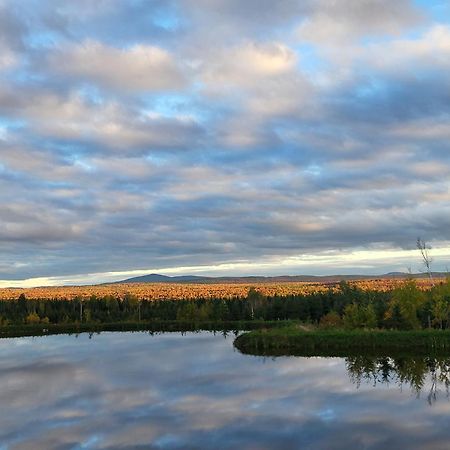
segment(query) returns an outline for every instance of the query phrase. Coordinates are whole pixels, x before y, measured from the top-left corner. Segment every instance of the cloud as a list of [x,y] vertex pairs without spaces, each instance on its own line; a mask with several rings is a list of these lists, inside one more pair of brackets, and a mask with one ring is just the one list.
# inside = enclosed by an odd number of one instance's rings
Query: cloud
[[299,37],[304,40],[334,46],[340,43],[367,36],[375,36],[398,35],[404,31],[420,25],[424,22],[425,15],[408,0],[402,0],[394,2],[387,0],[321,0],[316,2],[297,31]]
[[375,66],[383,70],[387,70],[397,73],[405,74],[412,70],[421,73],[433,72],[441,68],[445,69],[449,67],[450,45],[450,27],[447,25],[437,24],[426,30],[417,37],[406,39],[400,37],[384,45],[376,44],[369,46],[369,53],[368,57]]
[[[405,139],[418,141],[433,142],[433,141],[438,142],[450,139],[450,126],[447,114],[441,115],[443,116],[430,118],[420,118],[416,120],[406,121],[393,127],[392,128],[391,133],[395,136]],[[442,169],[446,169],[445,165]]]
[[188,17],[192,17],[195,22],[202,24],[209,21],[215,23],[214,31],[221,39],[225,33],[229,36],[230,30],[240,34],[250,34],[257,35],[262,32],[265,36],[276,32],[278,28],[299,20],[310,8],[312,1],[302,2],[295,0],[280,0],[275,3],[269,0],[250,0],[243,2],[236,0],[190,0],[181,3],[183,10]]
[[73,223],[74,217],[74,213],[61,210],[49,212],[41,210],[32,204],[23,202],[12,205],[0,204],[3,212],[2,221],[2,228],[0,232],[0,241],[7,242],[14,242],[40,244],[48,242],[66,242],[80,237],[89,225],[89,222],[81,223]]
[[[449,134],[448,123],[449,85],[448,79],[449,25],[445,17],[438,18],[429,7],[411,2],[339,1],[213,1],[91,2],[79,11],[67,0],[31,2],[34,8],[4,0],[0,9],[0,51],[6,58],[0,78],[0,205],[5,213],[0,220],[1,257],[0,278],[11,279],[44,277],[58,280],[90,273],[125,272],[150,268],[180,271],[184,267],[259,272],[280,270],[309,272],[309,265],[282,263],[304,255],[332,254],[335,259],[321,260],[323,272],[363,269],[351,259],[352,251],[397,251],[413,247],[419,234],[441,251],[450,239],[448,218]],[[365,261],[364,271],[381,271],[381,264]],[[393,258],[385,268],[404,268],[405,262]],[[449,258],[441,256],[435,268],[445,269]],[[319,262],[310,269],[320,273]]]
[[13,93],[14,87],[0,91],[0,112],[3,106],[4,111],[19,120],[27,120],[30,129],[46,137],[63,140],[97,145],[96,149],[102,152],[102,145],[107,149],[130,153],[137,152],[143,153],[163,149],[174,149],[185,148],[193,143],[202,133],[201,127],[197,124],[195,118],[183,116],[165,117],[151,111],[142,111],[123,106],[117,101],[94,102],[75,92],[63,96],[50,92],[30,90],[18,96]]
[[99,42],[89,40],[77,45],[59,49],[49,56],[50,69],[59,74],[95,84],[101,87],[137,92],[178,90],[186,86],[187,81],[181,66],[170,53],[159,47],[147,45],[137,45],[123,49],[111,47]]
[[207,65],[205,72],[205,80],[208,84],[217,85],[234,85],[248,87],[254,85],[255,79],[273,78],[284,74],[291,71],[295,67],[296,61],[296,53],[283,44],[275,43],[267,44],[263,46],[252,43],[248,43],[232,49],[225,49],[222,53],[215,56],[215,61]]
[[8,5],[0,3],[0,71],[13,68],[19,61],[19,54],[23,49],[23,37],[26,31],[26,27],[7,6]]

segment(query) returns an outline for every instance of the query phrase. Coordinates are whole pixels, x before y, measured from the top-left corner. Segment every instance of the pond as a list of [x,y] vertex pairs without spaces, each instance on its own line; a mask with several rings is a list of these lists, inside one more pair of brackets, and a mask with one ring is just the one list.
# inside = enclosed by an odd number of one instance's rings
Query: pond
[[6,339],[0,340],[0,450],[105,449],[384,449],[447,449],[450,436],[450,407],[447,372],[450,360],[427,358],[318,358],[287,357],[271,358],[243,355],[233,348],[234,335],[225,336],[207,332],[182,334],[176,333],[153,335],[141,333],[108,333]]

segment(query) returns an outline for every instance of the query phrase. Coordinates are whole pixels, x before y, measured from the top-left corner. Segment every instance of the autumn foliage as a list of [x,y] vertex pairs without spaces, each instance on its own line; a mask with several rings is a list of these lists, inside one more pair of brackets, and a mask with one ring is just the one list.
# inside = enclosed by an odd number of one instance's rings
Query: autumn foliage
[[[252,286],[265,296],[278,296],[301,295],[325,292],[331,289],[336,291],[340,289],[338,281],[324,283],[304,282],[254,283],[250,284],[242,283],[207,283],[202,284],[188,283],[140,283],[79,286],[45,287],[40,287],[24,289],[16,288],[8,288],[0,289],[0,300],[17,299],[23,292],[27,299],[68,299],[112,296],[117,297],[124,297],[127,293],[140,299],[147,300],[215,298],[241,298],[246,297],[249,290]],[[401,285],[404,280],[398,279],[375,279],[371,280],[361,280],[348,282],[351,286],[355,286],[365,291],[378,291],[385,292],[393,290]],[[418,279],[417,284],[421,290],[429,290],[431,286],[429,279]]]

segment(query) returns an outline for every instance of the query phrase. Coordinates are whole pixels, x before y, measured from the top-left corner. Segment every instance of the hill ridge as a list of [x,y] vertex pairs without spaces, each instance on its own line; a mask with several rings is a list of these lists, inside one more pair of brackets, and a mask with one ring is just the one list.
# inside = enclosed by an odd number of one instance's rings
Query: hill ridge
[[[126,279],[115,282],[114,284],[147,283],[240,283],[263,282],[321,282],[337,282],[343,280],[349,281],[356,280],[367,280],[382,279],[405,278],[410,276],[414,278],[425,278],[429,275],[425,273],[417,273],[411,274],[404,272],[389,272],[389,273],[378,275],[365,275],[359,274],[341,275],[337,274],[333,275],[292,275],[270,276],[224,276],[218,277],[189,275],[175,276],[171,276],[154,273],[150,274]],[[433,277],[440,277],[448,275],[443,272],[433,272]]]

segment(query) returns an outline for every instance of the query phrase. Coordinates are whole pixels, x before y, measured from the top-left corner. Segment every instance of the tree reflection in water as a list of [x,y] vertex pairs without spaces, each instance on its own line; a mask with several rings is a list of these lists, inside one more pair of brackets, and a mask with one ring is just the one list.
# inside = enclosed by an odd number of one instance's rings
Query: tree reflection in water
[[407,356],[395,357],[350,356],[346,358],[346,367],[351,380],[358,388],[362,382],[371,383],[375,386],[380,383],[385,384],[394,383],[402,387],[407,384],[419,397],[427,384],[428,377],[430,381],[430,386],[427,398],[429,404],[431,405],[436,401],[440,386],[444,388],[447,398],[449,398],[450,378],[450,357],[411,357]]

